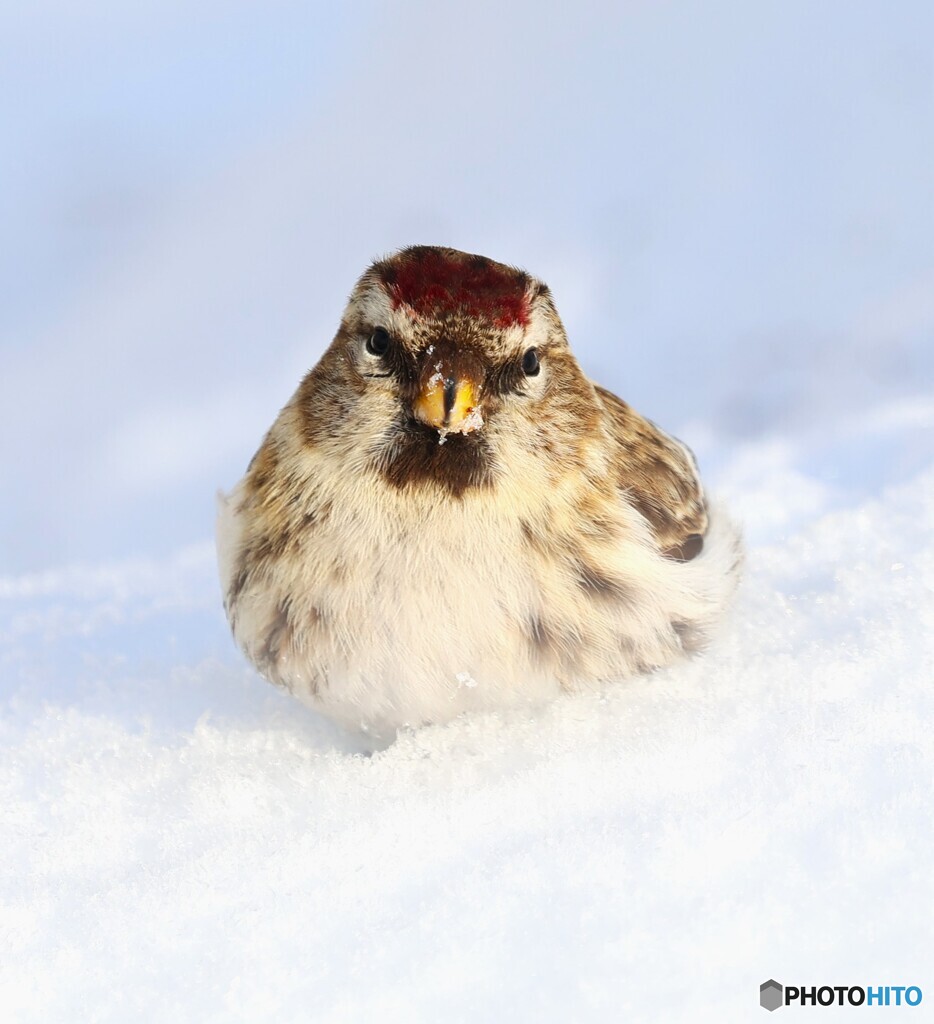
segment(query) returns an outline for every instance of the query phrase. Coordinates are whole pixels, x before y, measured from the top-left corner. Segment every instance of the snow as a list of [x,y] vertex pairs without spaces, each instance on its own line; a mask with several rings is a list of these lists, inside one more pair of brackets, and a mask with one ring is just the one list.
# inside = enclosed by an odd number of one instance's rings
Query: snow
[[[0,1006],[9,1021],[756,1020],[758,984],[917,984],[933,1000],[934,902],[934,231],[930,4],[891,20],[871,4],[597,5],[578,16],[522,5],[475,10],[468,21],[414,1],[389,18],[374,5],[309,26],[307,5],[283,3],[260,19],[248,4],[189,13],[184,5],[140,5],[133,17],[100,0],[80,23],[54,1],[0,31],[1,102],[16,163],[1,166],[6,295],[0,311]],[[707,654],[667,670],[522,714],[479,715],[411,733],[374,752],[256,677],[234,648],[223,617],[210,536],[215,488],[233,484],[275,413],[330,338],[355,276],[378,251],[413,242],[448,243],[523,265],[549,282],[585,369],[693,446],[707,485],[746,524],[747,574],[721,634]],[[397,109],[420,108],[417,161],[404,148],[413,133],[376,118],[371,100],[391,82]],[[431,75],[472,87],[423,92]]]
[[589,697],[569,697],[535,714],[479,716],[411,733],[368,757],[362,746],[252,675],[227,640],[208,543],[172,559],[5,579],[1,591],[4,694],[1,764],[4,854],[0,1000],[16,1020],[125,1019],[243,1020],[452,1019],[698,1019],[746,1019],[760,981],[928,984],[934,898],[931,802],[934,773],[934,451],[928,434],[927,466],[906,481],[839,506],[807,468],[821,452],[751,444],[719,473],[750,516],[796,493],[795,527],[786,533],[763,517],[735,611],[713,650],[701,658]]

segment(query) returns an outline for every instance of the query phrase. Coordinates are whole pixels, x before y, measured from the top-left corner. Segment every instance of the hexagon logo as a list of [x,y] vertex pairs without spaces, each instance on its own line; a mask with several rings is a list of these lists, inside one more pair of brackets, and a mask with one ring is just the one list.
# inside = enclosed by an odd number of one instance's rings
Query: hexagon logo
[[760,1006],[771,1012],[778,1008],[782,1005],[782,986],[775,979],[771,979],[760,985]]

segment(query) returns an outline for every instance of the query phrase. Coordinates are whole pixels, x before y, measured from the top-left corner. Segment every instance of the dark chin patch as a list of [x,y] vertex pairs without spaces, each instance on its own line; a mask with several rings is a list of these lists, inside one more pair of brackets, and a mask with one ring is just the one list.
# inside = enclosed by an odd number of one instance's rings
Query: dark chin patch
[[438,431],[412,421],[394,428],[393,433],[380,457],[379,472],[390,485],[399,489],[420,486],[435,486],[459,498],[468,490],[487,488],[493,484],[492,459],[487,442],[480,432],[465,434],[448,434],[443,444],[439,444]]

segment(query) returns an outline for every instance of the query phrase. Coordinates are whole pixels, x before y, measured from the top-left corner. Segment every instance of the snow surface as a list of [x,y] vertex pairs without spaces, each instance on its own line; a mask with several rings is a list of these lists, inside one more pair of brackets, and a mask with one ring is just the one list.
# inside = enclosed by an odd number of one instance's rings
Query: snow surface
[[[47,0],[0,24],[0,109],[11,159],[0,160],[0,360],[0,1021],[759,1021],[758,984],[920,984],[923,1020],[934,1003],[934,180],[933,5],[800,2],[566,5],[477,3],[463,18],[446,5],[175,4],[94,0],[81,9]],[[377,253],[411,242],[445,243],[525,265],[550,283],[584,368],[694,447],[707,484],[746,523],[747,575],[722,634],[705,656],[591,697],[568,697],[535,713],[477,716],[408,734],[374,753],[257,678],[235,651],[222,616],[211,539],[214,490],[234,484],[272,417],[328,341],[355,276]]]
[[[231,649],[220,609],[210,544],[186,550],[173,560],[7,578],[0,584],[3,702],[1,766],[3,841],[1,1003],[16,1020],[750,1020],[760,981],[919,984],[932,996],[934,624],[934,399],[892,439],[896,448],[926,426],[927,466],[872,497],[839,498],[807,467],[828,454],[787,441],[749,445],[719,472],[721,486],[757,525],[735,613],[714,648],[701,658],[586,698],[566,698],[536,714],[478,716],[408,734],[370,757],[351,739],[254,676]],[[768,525],[790,503],[793,528]],[[843,453],[858,460],[865,438]]]

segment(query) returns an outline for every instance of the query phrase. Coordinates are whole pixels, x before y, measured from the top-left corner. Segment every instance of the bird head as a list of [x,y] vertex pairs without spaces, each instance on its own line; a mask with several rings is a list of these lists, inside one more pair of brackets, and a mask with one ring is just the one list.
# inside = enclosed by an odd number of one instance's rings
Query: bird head
[[593,391],[570,352],[563,327],[546,285],[524,272],[483,257],[439,247],[410,247],[371,265],[355,286],[333,344],[303,384],[298,396],[310,439],[329,439],[346,462],[349,450],[361,454],[394,486],[438,485],[454,493],[490,485],[519,454],[541,458],[588,429],[595,413]]

